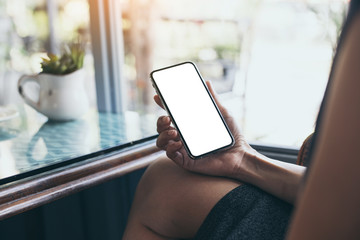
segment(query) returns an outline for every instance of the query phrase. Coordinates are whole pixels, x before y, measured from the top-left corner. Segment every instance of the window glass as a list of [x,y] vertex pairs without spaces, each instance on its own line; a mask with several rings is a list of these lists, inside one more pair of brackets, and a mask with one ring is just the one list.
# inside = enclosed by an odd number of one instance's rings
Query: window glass
[[[348,4],[346,0],[319,1],[265,0],[197,0],[119,0],[122,14],[122,31],[124,38],[125,61],[123,74],[126,85],[126,110],[129,114],[137,115],[142,124],[154,125],[158,115],[163,114],[152,100],[154,93],[149,80],[149,72],[154,69],[180,62],[190,60],[195,62],[206,80],[211,80],[223,102],[231,111],[239,123],[249,141],[264,144],[271,144],[299,147],[306,136],[312,132],[327,80],[335,45]],[[49,51],[59,51],[64,43],[81,37],[86,44],[85,67],[87,75],[86,87],[92,106],[96,106],[93,56],[91,50],[89,5],[87,0],[9,0],[0,2],[0,106],[22,101],[17,91],[17,81],[22,74],[32,74],[40,72],[40,59]]]
[[347,9],[348,1],[339,0],[335,1],[249,0],[244,1],[230,0],[159,0],[155,1],[145,0],[122,0],[123,23],[125,42],[125,77],[128,88],[128,110],[153,113],[157,109],[152,100],[154,92],[149,83],[148,74],[153,69],[188,60],[194,61],[198,66],[205,79],[212,81],[224,104],[231,110],[249,141],[264,144],[299,147],[304,139],[313,131],[319,107],[327,81],[336,42]]
[[[73,94],[73,101],[68,106],[73,107],[76,100],[83,103],[88,98],[92,107],[96,106],[93,57],[91,49],[89,25],[89,6],[87,0],[1,0],[0,5],[0,180],[1,184],[16,180],[54,168],[66,162],[70,165],[72,159],[104,149],[130,141],[125,134],[120,135],[121,128],[113,124],[105,114],[95,118],[91,114],[95,115],[95,111],[89,111],[77,121],[52,122],[46,117],[30,107],[29,104],[24,104],[23,98],[19,95],[18,81],[22,75],[37,75],[41,70],[42,58],[47,58],[47,53],[60,54],[68,43],[82,41],[85,49],[84,64],[85,73],[83,85],[85,92],[81,90],[81,99],[79,93]],[[56,101],[39,101],[39,92],[43,92],[45,96],[53,97],[61,102],[66,102],[68,98],[57,98],[58,94],[57,88],[46,88],[48,81],[44,80],[43,89],[49,89],[49,91],[40,91],[40,85],[34,81],[28,82],[23,86],[22,91],[39,106],[49,106],[54,108],[53,114],[58,114],[61,110]],[[106,129],[117,137],[109,138],[101,137]],[[61,81],[70,82],[57,77],[54,85],[62,87]],[[106,126],[99,126],[98,121],[103,121]],[[67,88],[65,92],[69,92],[73,89]],[[114,118],[113,122],[120,120]],[[80,82],[76,79],[70,80]],[[72,111],[76,113],[81,111]]]
[[84,67],[86,71],[86,80],[85,85],[92,105],[96,105],[94,82],[94,74],[93,59],[91,51],[89,27],[89,8],[87,0],[38,0],[34,1],[26,0],[8,0],[6,1],[0,1],[0,90],[0,105],[16,104],[22,101],[17,91],[17,82],[21,75],[26,74],[35,74],[41,72],[41,67],[40,63],[47,53],[51,53],[60,54],[66,44],[76,41],[81,40],[85,45],[86,52],[84,60]]

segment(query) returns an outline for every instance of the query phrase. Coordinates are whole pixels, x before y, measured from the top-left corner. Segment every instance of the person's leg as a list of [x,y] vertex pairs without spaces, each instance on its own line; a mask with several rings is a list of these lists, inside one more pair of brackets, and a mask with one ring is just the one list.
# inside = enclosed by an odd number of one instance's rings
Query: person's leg
[[210,211],[218,201],[230,191],[242,183],[236,181],[224,178],[207,176],[191,173],[182,169],[166,158],[163,158],[158,160],[148,168],[141,180],[137,189],[124,236],[125,240],[130,239],[134,240],[139,239],[168,239],[189,238],[194,237],[200,226]]

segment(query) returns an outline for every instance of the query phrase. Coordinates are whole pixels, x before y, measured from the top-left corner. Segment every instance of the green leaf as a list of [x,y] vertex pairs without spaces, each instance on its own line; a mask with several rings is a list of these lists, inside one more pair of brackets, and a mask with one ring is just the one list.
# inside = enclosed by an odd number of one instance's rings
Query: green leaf
[[48,58],[42,58],[41,66],[42,68],[42,73],[46,73],[60,75],[67,74],[75,71],[82,68],[84,60],[85,52],[85,48],[83,44],[79,42],[73,43],[64,46],[63,52],[60,56],[50,53],[46,54]]

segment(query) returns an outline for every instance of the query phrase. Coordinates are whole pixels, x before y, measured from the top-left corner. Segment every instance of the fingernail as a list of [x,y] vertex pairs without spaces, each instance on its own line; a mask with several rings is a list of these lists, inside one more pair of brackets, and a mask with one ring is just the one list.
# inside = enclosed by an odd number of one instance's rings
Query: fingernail
[[166,115],[164,118],[163,116],[163,120],[162,118],[163,123],[167,123],[168,121],[168,117]]
[[176,135],[176,131],[174,130],[169,130],[168,133],[169,136],[175,136]]

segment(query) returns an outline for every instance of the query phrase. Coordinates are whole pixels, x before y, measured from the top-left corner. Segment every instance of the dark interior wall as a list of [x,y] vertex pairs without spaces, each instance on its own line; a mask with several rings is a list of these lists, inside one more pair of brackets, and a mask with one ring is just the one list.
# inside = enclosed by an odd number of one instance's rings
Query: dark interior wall
[[72,195],[43,206],[1,221],[0,222],[0,239],[3,240],[63,240],[96,240],[100,239],[104,240],[121,239],[123,234],[130,208],[137,185],[145,169],[142,169],[116,179]]

